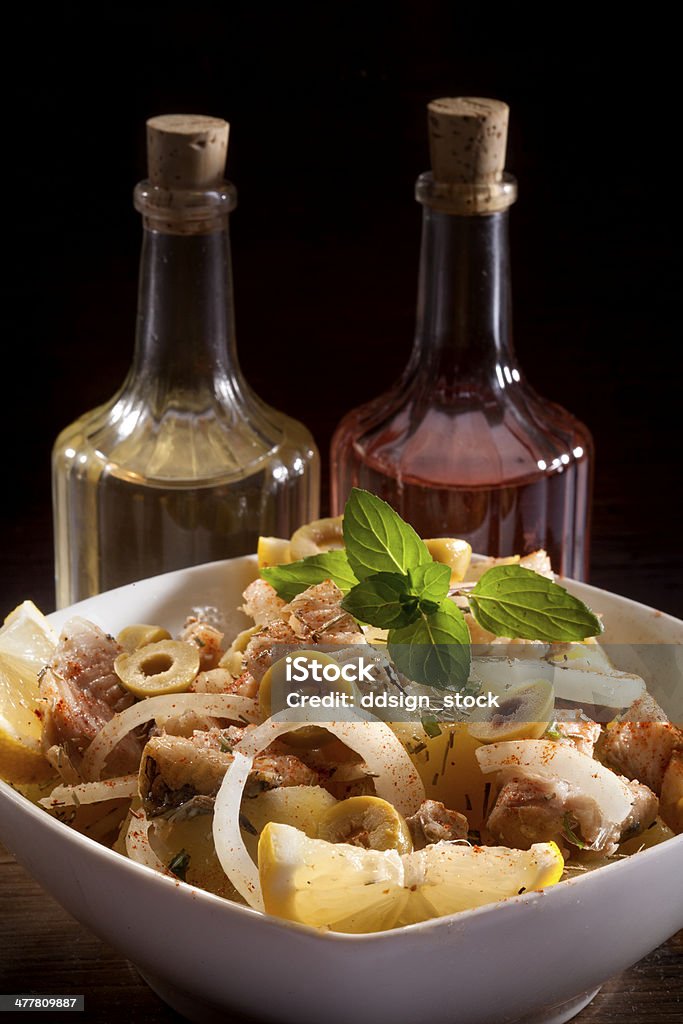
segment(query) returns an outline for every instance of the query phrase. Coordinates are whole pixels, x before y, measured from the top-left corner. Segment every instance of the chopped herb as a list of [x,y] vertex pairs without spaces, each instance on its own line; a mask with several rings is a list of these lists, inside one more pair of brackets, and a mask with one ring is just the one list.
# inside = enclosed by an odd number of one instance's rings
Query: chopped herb
[[483,818],[487,818],[487,814],[491,790],[491,782],[485,783],[482,813]]
[[442,731],[436,719],[427,717],[422,717],[421,723],[425,733],[430,738],[435,738],[441,735]]
[[558,740],[563,736],[559,729],[556,721],[555,721],[548,725],[546,732],[546,737],[554,741]]
[[201,648],[206,647],[206,643],[199,636],[195,636],[194,639],[195,645]]
[[240,813],[239,816],[239,823],[241,828],[249,834],[254,836],[258,835],[258,831],[250,821],[244,814]]
[[520,895],[526,892],[526,888],[527,887],[523,886],[518,890],[518,895]]
[[189,867],[190,861],[190,854],[183,848],[172,858],[168,865],[168,870],[174,874],[184,882],[186,879],[186,873]]
[[586,843],[578,836],[574,830],[578,823],[573,819],[571,817],[569,813],[565,813],[563,817],[563,832],[568,840],[579,848],[582,849],[586,848]]
[[220,751],[225,753],[232,752],[232,746],[228,740],[224,737],[220,737]]

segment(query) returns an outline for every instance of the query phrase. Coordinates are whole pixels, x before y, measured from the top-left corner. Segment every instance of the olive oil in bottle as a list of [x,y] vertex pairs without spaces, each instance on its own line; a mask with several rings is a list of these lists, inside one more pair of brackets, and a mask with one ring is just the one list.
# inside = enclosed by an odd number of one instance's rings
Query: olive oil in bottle
[[53,496],[58,607],[159,572],[255,551],[258,534],[287,534],[319,514],[319,459],[312,437],[304,426],[263,403],[244,381],[236,355],[228,225],[228,216],[236,204],[236,189],[223,179],[229,126],[221,119],[173,114],[151,119],[147,126],[149,177],[135,188],[135,203],[144,225],[135,352],[132,367],[121,389],[109,402],[81,417],[58,436],[53,453]]

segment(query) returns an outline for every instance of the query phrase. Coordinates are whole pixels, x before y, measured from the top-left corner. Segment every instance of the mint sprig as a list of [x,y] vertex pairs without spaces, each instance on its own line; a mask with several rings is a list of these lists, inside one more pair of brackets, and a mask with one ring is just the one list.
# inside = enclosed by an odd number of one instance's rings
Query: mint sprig
[[[342,607],[360,622],[389,630],[388,641],[389,652],[398,669],[415,682],[446,689],[460,689],[469,677],[471,640],[464,614],[449,597],[450,567],[434,561],[422,539],[386,502],[369,492],[353,488],[344,511],[345,549],[320,553],[294,563],[261,569],[261,575],[274,587],[280,597],[288,601],[311,586],[331,579],[344,593]],[[601,633],[601,622],[587,606],[553,581],[515,564],[495,567],[484,573],[474,588],[463,593],[467,598],[471,613],[479,625],[498,636],[555,642],[577,641]]]
[[564,642],[579,641],[599,634],[602,629],[600,620],[584,603],[551,580],[519,565],[503,565],[490,568],[467,595],[471,611],[479,625],[498,636],[550,642]]

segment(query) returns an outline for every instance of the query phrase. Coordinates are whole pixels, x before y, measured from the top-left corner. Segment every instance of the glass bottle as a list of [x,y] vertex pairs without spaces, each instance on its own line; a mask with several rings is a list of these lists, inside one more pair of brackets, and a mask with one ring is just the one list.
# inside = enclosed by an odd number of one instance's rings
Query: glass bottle
[[149,179],[135,188],[135,204],[144,220],[135,354],[130,372],[118,393],[107,403],[81,417],[60,433],[53,450],[53,497],[58,607],[150,575],[207,561],[254,552],[259,534],[287,535],[319,513],[319,459],[313,439],[304,426],[261,402],[244,380],[236,357],[228,225],[228,215],[236,204],[235,188],[223,179],[229,125],[220,119],[169,115],[148,121]]
[[415,193],[424,210],[415,343],[408,365],[396,385],[376,399],[346,414],[332,440],[332,514],[340,513],[352,485],[374,491],[394,506],[423,536],[457,535],[469,541],[475,551],[499,557],[545,547],[557,572],[583,580],[587,575],[593,452],[590,431],[563,408],[539,396],[528,383],[515,358],[511,337],[508,232],[508,209],[516,197],[516,182],[503,172],[508,108],[498,101],[465,98],[434,101],[428,106],[433,171],[419,176]]

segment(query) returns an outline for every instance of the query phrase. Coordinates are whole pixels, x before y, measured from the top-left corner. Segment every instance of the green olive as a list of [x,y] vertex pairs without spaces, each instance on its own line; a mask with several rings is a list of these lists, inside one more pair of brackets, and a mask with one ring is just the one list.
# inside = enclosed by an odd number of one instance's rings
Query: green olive
[[[354,691],[353,684],[341,676],[331,682],[324,679],[320,680],[310,678],[302,682],[293,679],[289,682],[286,678],[288,659],[304,658],[306,662],[312,666],[316,663],[324,667],[328,665],[338,666],[338,662],[325,653],[313,650],[295,650],[292,654],[273,663],[262,678],[258,695],[259,703],[264,719],[273,715],[273,707],[277,712],[286,708],[286,695],[295,693],[321,697],[330,694],[346,694],[353,697]],[[282,738],[292,746],[307,749],[319,747],[333,740],[334,736],[326,729],[316,726],[310,726],[285,734]]]
[[312,521],[298,529],[291,535],[289,554],[291,562],[308,556],[335,549],[340,549],[344,548],[343,527],[343,516]]
[[411,853],[413,848],[409,828],[404,818],[390,803],[376,796],[355,796],[333,805],[323,812],[318,824],[318,838],[334,843],[345,843],[379,851],[395,850],[400,854]]
[[171,634],[166,630],[161,627],[155,625],[143,624],[138,623],[127,626],[119,632],[117,639],[118,643],[123,646],[126,651],[130,653],[146,645],[168,639],[171,639]]
[[227,669],[235,677],[240,676],[244,669],[244,653],[252,637],[258,632],[261,627],[255,625],[239,632],[233,641],[230,647],[222,656],[219,662],[219,667]]
[[136,651],[119,654],[114,663],[114,668],[123,686],[138,697],[148,697],[177,693],[187,690],[197,675],[200,667],[200,652],[194,644],[178,641],[166,639],[148,644]]
[[503,693],[500,697],[499,705],[486,720],[472,722],[468,727],[470,734],[482,743],[540,738],[546,731],[554,709],[554,689],[552,683],[546,680],[537,680],[530,683],[518,686]]

